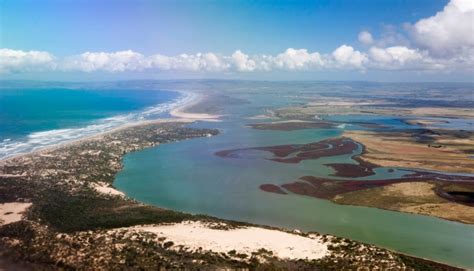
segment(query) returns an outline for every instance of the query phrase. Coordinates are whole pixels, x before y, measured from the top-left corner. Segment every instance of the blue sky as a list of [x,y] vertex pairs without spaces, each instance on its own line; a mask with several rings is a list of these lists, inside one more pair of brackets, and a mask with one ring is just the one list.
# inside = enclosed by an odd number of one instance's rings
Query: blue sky
[[2,2],[2,47],[26,50],[40,50],[53,52],[58,55],[65,55],[81,53],[85,51],[117,51],[130,49],[147,54],[159,53],[170,54],[208,52],[231,53],[237,49],[250,53],[278,53],[288,48],[306,48],[312,51],[330,51],[343,43],[355,43],[359,31],[368,29],[375,34],[382,30],[383,24],[399,25],[432,15],[446,5],[447,1],[428,0],[404,1],[387,0],[383,1],[342,0],[336,1],[170,1],[36,1],[13,0]]
[[[107,77],[116,78],[161,76],[166,77],[215,77],[246,78],[263,77],[268,80],[274,77],[296,78],[319,77],[329,74],[335,79],[355,79],[359,76],[363,80],[384,80],[382,71],[389,69],[388,74],[393,74],[392,65],[380,54],[374,55],[373,47],[384,49],[402,46],[423,55],[425,61],[405,68],[407,61],[403,59],[403,65],[397,70],[401,77],[416,70],[421,80],[430,80],[434,70],[448,80],[469,80],[470,71],[464,68],[471,63],[450,64],[449,70],[439,73],[435,67],[424,67],[435,60],[445,66],[450,61],[449,56],[440,57],[440,52],[449,51],[449,48],[430,48],[429,38],[436,37],[436,32],[420,43],[415,33],[422,33],[417,24],[420,20],[432,17],[449,5],[449,1],[431,0],[410,0],[291,1],[86,1],[45,1],[5,0],[0,2],[0,47],[17,52],[39,51],[51,54],[54,68],[22,67],[16,66],[12,69],[12,51],[3,54],[3,78],[40,77],[73,77],[96,77],[90,73],[109,73],[112,69],[100,67],[93,63],[94,68],[84,68],[83,56],[85,52],[109,54],[129,50],[146,58],[155,55],[173,57],[183,54],[212,53],[220,60],[219,68],[209,66],[209,58],[203,60],[198,55],[198,68],[183,64],[181,59],[160,59],[159,64],[150,60],[129,66],[118,72],[114,70]],[[285,64],[275,64],[276,60],[269,60],[263,56],[277,57],[289,48],[304,49],[310,54],[317,51],[325,65],[313,59],[296,67]],[[335,60],[334,51],[343,45],[349,46],[353,51],[346,50],[341,59],[357,51],[368,59],[354,62],[350,59],[344,63]],[[232,55],[238,50],[257,64],[241,66]],[[363,30],[371,34],[372,42],[361,42],[359,36]],[[468,22],[472,17],[472,10],[460,10]],[[106,55],[110,61],[122,61],[122,55]],[[76,59],[75,66],[63,64],[64,59]],[[394,50],[386,52],[393,58],[401,54]],[[22,55],[22,62],[31,63],[38,60],[24,60]],[[440,24],[444,23],[443,18],[434,21]],[[471,41],[466,39],[467,46],[472,46]],[[380,62],[367,64],[375,59]],[[414,53],[404,50],[405,55]],[[382,69],[381,60],[386,61]],[[15,54],[16,64],[19,57]],[[471,30],[465,27],[461,31]],[[469,49],[468,58],[472,56]]]

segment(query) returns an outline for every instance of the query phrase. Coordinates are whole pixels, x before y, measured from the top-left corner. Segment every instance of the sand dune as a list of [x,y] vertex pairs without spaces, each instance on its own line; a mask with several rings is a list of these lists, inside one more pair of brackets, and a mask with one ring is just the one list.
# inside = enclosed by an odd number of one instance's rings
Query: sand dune
[[316,236],[306,237],[296,234],[289,233],[281,231],[254,227],[244,227],[225,230],[212,227],[204,222],[184,221],[186,222],[164,225],[141,226],[134,228],[140,231],[151,232],[156,234],[161,237],[166,237],[168,241],[172,241],[176,247],[180,245],[194,251],[200,248],[217,253],[227,253],[235,249],[236,254],[245,254],[249,255],[263,248],[268,251],[272,251],[274,256],[283,259],[318,259],[322,258],[328,254],[327,245]]
[[0,225],[3,225],[15,222],[22,220],[23,214],[26,210],[28,208],[31,206],[31,203],[11,202],[9,203],[4,203],[0,204]]

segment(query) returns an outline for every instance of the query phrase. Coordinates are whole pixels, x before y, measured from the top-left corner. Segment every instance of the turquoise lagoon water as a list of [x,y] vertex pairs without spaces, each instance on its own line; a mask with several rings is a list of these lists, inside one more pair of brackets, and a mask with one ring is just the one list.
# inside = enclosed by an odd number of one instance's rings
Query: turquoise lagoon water
[[[232,159],[217,157],[214,153],[219,150],[270,145],[307,143],[341,135],[343,129],[352,129],[349,124],[339,129],[312,129],[286,132],[280,131],[266,131],[250,129],[245,124],[259,121],[247,119],[261,113],[264,108],[284,105],[285,101],[253,95],[246,97],[252,103],[228,108],[224,120],[217,123],[196,123],[192,127],[212,127],[220,130],[220,135],[213,137],[195,139],[162,145],[126,155],[124,159],[124,169],[117,175],[114,185],[131,197],[149,204],[197,214],[206,214],[223,218],[337,235],[377,245],[412,255],[469,268],[474,268],[474,226],[429,217],[382,210],[372,208],[337,205],[325,200],[296,195],[282,195],[264,192],[259,189],[259,185],[265,183],[282,184],[306,175],[321,176],[327,177],[333,171],[322,164],[333,162],[350,161],[349,156],[328,157],[316,160],[307,160],[297,164],[284,164],[258,158],[258,152],[243,159]],[[377,175],[370,178],[394,178],[402,175],[408,171],[397,169],[391,173],[385,168],[376,169]],[[392,118],[372,117],[380,123],[408,128],[405,124]]]
[[151,90],[97,89],[33,88],[1,88],[0,93],[0,158],[22,152],[28,151],[103,131],[136,120],[154,118],[163,114],[173,101],[182,95],[176,92]]

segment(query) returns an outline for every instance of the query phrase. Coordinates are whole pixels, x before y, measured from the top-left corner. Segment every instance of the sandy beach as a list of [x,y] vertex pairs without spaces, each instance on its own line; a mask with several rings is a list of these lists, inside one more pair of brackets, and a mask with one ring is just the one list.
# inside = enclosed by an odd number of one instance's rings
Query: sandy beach
[[[120,131],[135,127],[139,127],[148,125],[166,123],[189,123],[194,121],[194,120],[182,118],[177,119],[173,119],[161,119],[140,121],[138,122],[126,124],[94,135],[82,137],[82,138],[64,142],[58,144],[52,145],[25,153],[19,153],[8,157],[0,158],[0,166],[6,162],[10,160],[15,159],[26,156],[31,156],[36,155],[45,156],[49,155],[48,153],[54,150],[78,144],[89,141],[98,140],[102,138],[106,135],[112,134]],[[7,175],[3,177],[8,177]]]
[[126,124],[102,132],[72,140],[39,148],[30,152],[20,153],[5,157],[0,158],[0,166],[6,161],[14,158],[18,158],[27,155],[37,154],[41,155],[52,150],[80,143],[86,141],[99,139],[108,134],[115,133],[115,132],[130,128],[153,124],[176,122],[190,123],[196,121],[218,121],[219,115],[201,114],[189,112],[186,112],[190,107],[200,103],[206,98],[196,93],[186,93],[182,92],[182,94],[187,96],[182,101],[178,102],[177,106],[169,111],[172,118],[163,118],[152,120],[144,120]]

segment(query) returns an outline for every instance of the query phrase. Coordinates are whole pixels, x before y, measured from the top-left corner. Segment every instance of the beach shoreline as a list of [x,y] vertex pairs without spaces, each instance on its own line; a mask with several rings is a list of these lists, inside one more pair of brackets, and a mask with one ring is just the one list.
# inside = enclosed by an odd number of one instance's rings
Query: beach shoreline
[[170,123],[174,122],[191,123],[193,120],[189,120],[182,118],[184,119],[166,119],[146,120],[135,123],[130,123],[119,126],[107,131],[100,132],[96,134],[88,136],[81,137],[81,138],[63,142],[56,144],[33,150],[29,152],[15,154],[6,157],[0,158],[0,166],[11,160],[12,160],[27,156],[42,155],[51,151],[68,147],[92,140],[96,140],[100,139],[109,134],[124,130],[131,128],[143,126],[153,124]]
[[170,103],[171,107],[167,111],[171,117],[167,118],[161,118],[150,120],[141,120],[136,122],[123,124],[103,131],[77,138],[60,142],[42,147],[36,148],[30,151],[11,154],[0,158],[0,165],[9,160],[38,153],[39,154],[50,150],[64,147],[73,144],[77,144],[85,140],[97,139],[105,135],[128,128],[151,124],[155,124],[171,122],[177,122],[190,123],[196,121],[217,121],[220,116],[207,114],[197,114],[185,111],[190,107],[200,103],[206,98],[202,95],[194,92],[175,90],[175,92],[180,93],[181,97],[177,101]]

